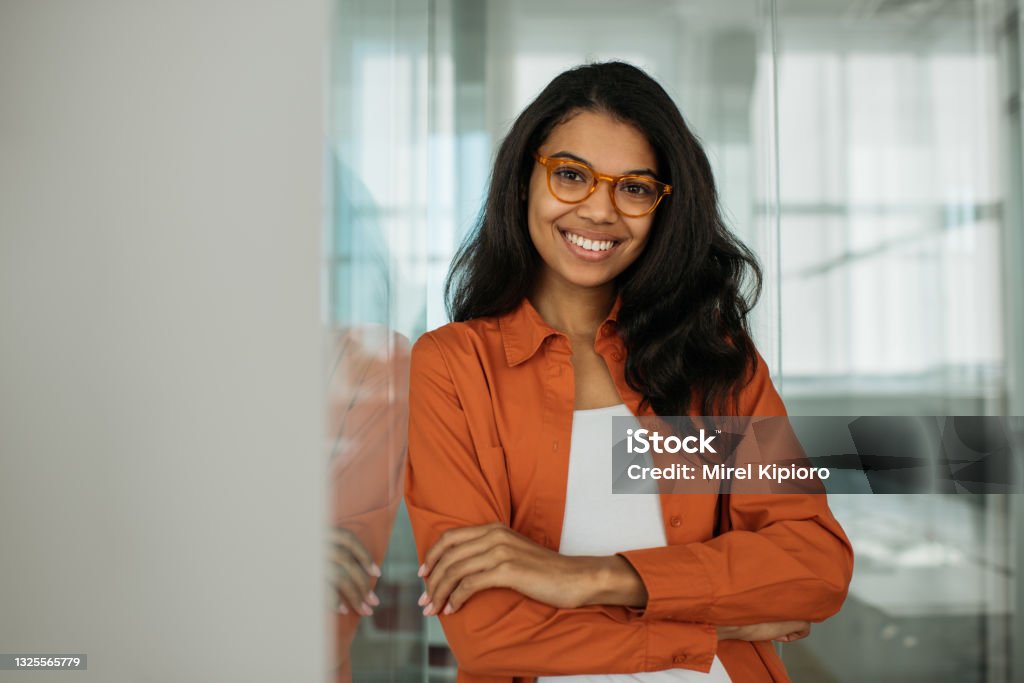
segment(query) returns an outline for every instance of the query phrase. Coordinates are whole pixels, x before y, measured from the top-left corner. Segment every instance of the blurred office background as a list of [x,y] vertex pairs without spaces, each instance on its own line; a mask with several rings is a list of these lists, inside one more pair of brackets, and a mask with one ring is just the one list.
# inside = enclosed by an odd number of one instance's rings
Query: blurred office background
[[[325,209],[324,317],[335,325],[383,324],[409,340],[446,321],[440,291],[450,257],[478,212],[497,144],[518,112],[556,73],[586,60],[623,59],[644,67],[672,94],[712,159],[729,224],[761,257],[768,279],[755,321],[756,340],[793,415],[1019,415],[1024,413],[1024,227],[1022,223],[1021,18],[1017,0],[563,0],[336,0],[330,60],[329,145],[334,185]],[[1019,572],[1024,558],[1024,507],[1016,496],[835,496],[830,503],[856,545],[857,566],[848,602],[839,616],[814,627],[811,638],[782,648],[794,681],[1024,681],[1024,636]],[[441,683],[454,679],[453,662],[436,621],[386,599],[378,615],[360,621],[351,653],[354,679]],[[399,510],[382,579],[392,596],[419,595],[416,560],[407,521]]]
[[[520,108],[558,71],[587,59],[625,58],[649,69],[672,93],[711,155],[730,225],[761,255],[769,280],[755,320],[757,339],[793,414],[1024,414],[1024,222],[1022,218],[1021,17],[1016,0],[906,0],[292,0],[280,4],[238,0],[1,0],[0,7],[0,359],[0,642],[4,653],[88,653],[88,671],[31,674],[38,681],[315,680],[332,657],[323,619],[324,386],[338,354],[323,339],[323,325],[361,343],[357,366],[389,419],[401,416],[401,396],[388,377],[421,331],[445,322],[439,291],[448,260],[479,208],[495,146]],[[782,653],[796,681],[1024,681],[1021,573],[1024,562],[1024,509],[1015,496],[864,496],[830,501],[858,549],[856,574],[846,608]],[[349,663],[355,679],[443,683],[455,673],[437,622],[416,611],[416,560],[389,459],[376,507],[360,511],[366,528],[377,530],[394,515],[375,615],[355,622]],[[22,680],[29,674],[0,670],[0,680]]]

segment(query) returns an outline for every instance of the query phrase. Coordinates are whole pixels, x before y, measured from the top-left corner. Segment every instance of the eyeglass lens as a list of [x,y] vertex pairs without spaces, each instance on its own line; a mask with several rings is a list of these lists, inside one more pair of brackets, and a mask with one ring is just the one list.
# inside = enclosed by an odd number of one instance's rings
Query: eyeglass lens
[[[550,187],[556,198],[569,203],[581,201],[587,197],[595,183],[594,174],[587,166],[572,162],[556,161],[550,169]],[[660,193],[658,186],[651,180],[638,176],[627,176],[617,182],[614,189],[614,201],[617,208],[624,214],[642,214],[648,211],[658,200]]]

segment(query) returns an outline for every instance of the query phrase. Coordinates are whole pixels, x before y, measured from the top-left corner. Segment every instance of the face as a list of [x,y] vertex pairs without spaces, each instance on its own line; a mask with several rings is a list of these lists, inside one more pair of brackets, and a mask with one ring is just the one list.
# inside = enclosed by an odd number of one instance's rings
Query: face
[[[584,288],[610,287],[614,279],[638,258],[645,246],[656,211],[641,217],[626,217],[617,211],[610,195],[608,182],[603,179],[584,201],[574,204],[565,203],[551,195],[547,185],[547,169],[535,160],[528,194],[528,222],[531,239],[543,262],[539,287],[554,285]],[[584,161],[598,173],[614,176],[633,174],[657,176],[655,152],[639,130],[604,113],[582,111],[556,127],[537,152],[544,157],[569,157]]]

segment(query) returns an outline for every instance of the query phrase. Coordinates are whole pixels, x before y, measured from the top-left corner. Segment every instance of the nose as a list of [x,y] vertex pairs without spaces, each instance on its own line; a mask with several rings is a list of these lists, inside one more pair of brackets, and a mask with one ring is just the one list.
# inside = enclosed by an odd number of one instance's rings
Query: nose
[[617,220],[617,210],[612,200],[611,193],[612,187],[608,180],[600,179],[596,187],[589,197],[578,205],[577,211],[578,215],[595,223],[611,223]]

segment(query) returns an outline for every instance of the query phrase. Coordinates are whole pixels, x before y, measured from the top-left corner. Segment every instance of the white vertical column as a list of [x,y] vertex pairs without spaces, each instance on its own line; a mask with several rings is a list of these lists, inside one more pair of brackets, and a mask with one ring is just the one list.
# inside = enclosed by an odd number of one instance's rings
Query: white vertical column
[[[318,681],[325,672],[324,488],[322,443],[323,381],[318,293],[323,56],[328,14],[325,0],[283,2],[134,0],[11,0],[0,5],[0,480],[0,651],[88,654],[89,670],[72,674],[76,681]],[[68,674],[38,672],[36,681],[64,680]]]

